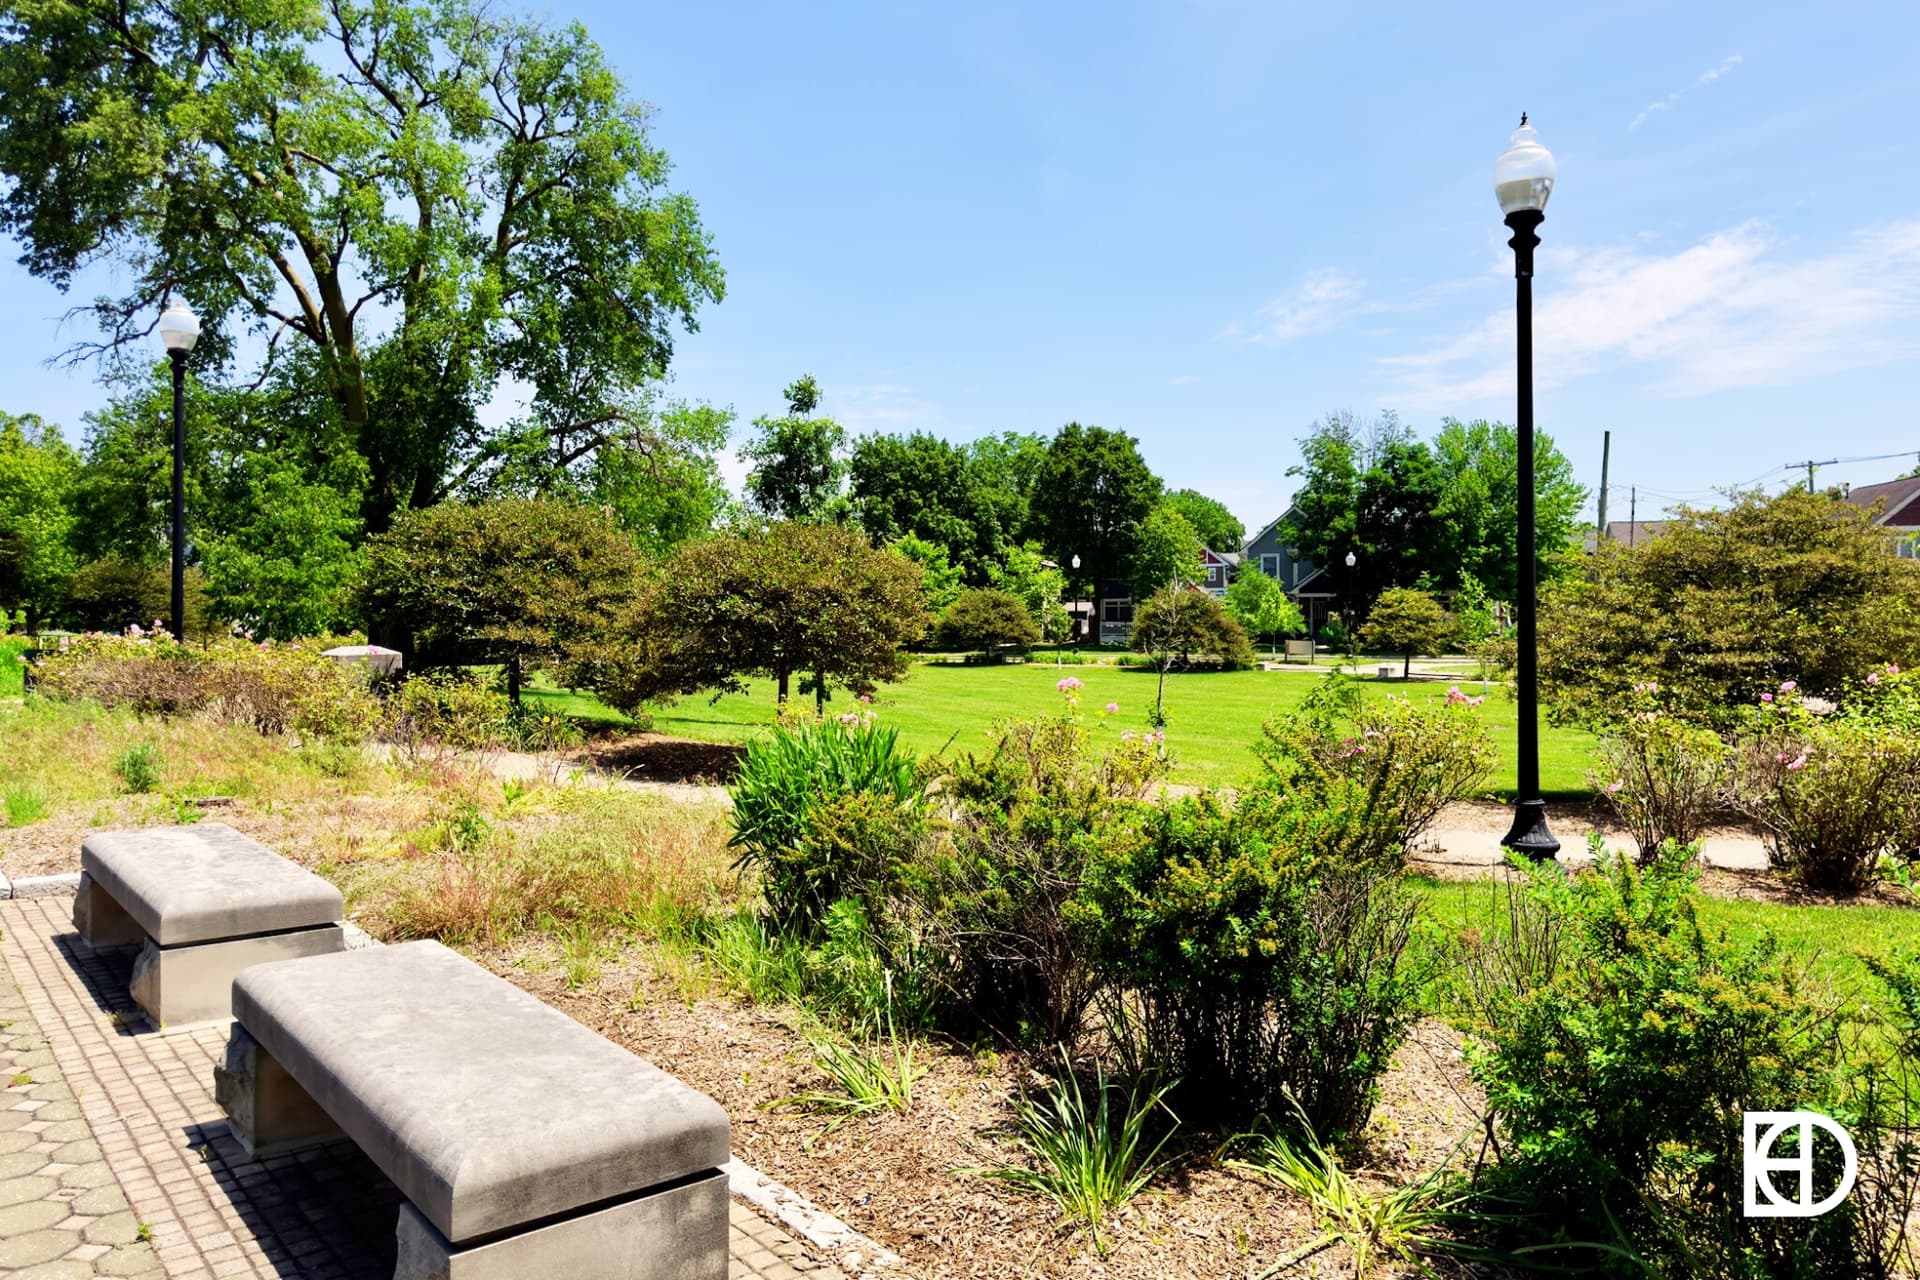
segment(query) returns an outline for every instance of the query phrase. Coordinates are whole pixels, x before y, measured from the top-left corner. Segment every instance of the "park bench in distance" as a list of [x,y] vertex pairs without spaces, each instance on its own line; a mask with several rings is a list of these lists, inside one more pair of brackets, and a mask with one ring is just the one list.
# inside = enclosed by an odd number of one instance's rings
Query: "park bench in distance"
[[422,941],[260,965],[235,978],[232,1000],[235,1021],[224,1064],[215,1071],[216,1094],[242,1147],[260,1156],[345,1134],[397,1185],[408,1201],[399,1211],[397,1280],[725,1280],[727,1272],[729,1121],[716,1102],[439,943]]
[[130,987],[133,999],[161,1026],[229,1018],[232,980],[241,969],[256,963],[338,951],[345,946],[343,899],[335,886],[221,823],[95,833],[82,843],[82,874],[72,916],[81,937],[96,949],[139,948]]

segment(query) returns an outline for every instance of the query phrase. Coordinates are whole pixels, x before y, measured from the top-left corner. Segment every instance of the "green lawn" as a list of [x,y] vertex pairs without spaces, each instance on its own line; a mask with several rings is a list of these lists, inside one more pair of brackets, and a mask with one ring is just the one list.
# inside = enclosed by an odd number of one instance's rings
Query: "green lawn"
[[[1064,666],[1034,663],[987,667],[917,663],[903,682],[882,687],[875,704],[884,722],[899,726],[903,743],[920,754],[952,746],[963,751],[981,743],[991,723],[1000,718],[1054,714],[1064,705],[1055,683],[1067,675],[1083,680],[1082,710],[1097,719],[1110,702],[1120,707],[1108,720],[1112,733],[1146,729],[1156,680],[1150,670],[1101,665]],[[1266,716],[1295,705],[1313,686],[1318,676],[1304,667],[1295,671],[1198,673],[1169,676],[1167,688],[1168,732],[1176,782],[1229,785],[1248,777],[1256,766],[1249,751]],[[773,719],[771,688],[761,683],[743,695],[689,697],[653,713],[659,732],[710,741],[741,741]],[[1550,797],[1586,796],[1585,773],[1593,739],[1583,732],[1543,727],[1541,749],[1542,786]],[[1494,786],[1504,794],[1512,793],[1515,708],[1497,685],[1481,710],[1502,752]],[[596,720],[618,718],[588,696],[535,688],[526,696],[565,714]],[[1446,684],[1365,681],[1367,696],[1402,695],[1424,702],[1444,699]],[[1479,694],[1479,683],[1462,680],[1462,689]],[[830,707],[851,705],[842,693]]]
[[25,666],[17,659],[33,644],[28,638],[20,636],[0,636],[0,697],[17,697],[23,693]]
[[[1861,957],[1885,958],[1920,947],[1920,909],[1879,905],[1790,905],[1704,896],[1700,900],[1701,919],[1711,927],[1725,927],[1731,934],[1751,936],[1762,929],[1773,934],[1786,949],[1807,962],[1814,977],[1833,983],[1842,994],[1862,995],[1871,988]],[[1424,897],[1432,918],[1450,934],[1494,927],[1504,909],[1506,886],[1490,880],[1441,881],[1415,875],[1411,882]]]

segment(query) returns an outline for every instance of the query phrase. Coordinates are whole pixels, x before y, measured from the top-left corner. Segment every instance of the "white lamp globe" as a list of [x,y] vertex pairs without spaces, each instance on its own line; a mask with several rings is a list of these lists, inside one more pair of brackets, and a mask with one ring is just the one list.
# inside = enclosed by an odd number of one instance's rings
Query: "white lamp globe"
[[1504,215],[1524,211],[1543,212],[1554,185],[1557,169],[1553,156],[1540,142],[1537,132],[1528,124],[1523,113],[1521,126],[1512,134],[1509,147],[1497,160],[1494,172],[1495,194]]
[[1356,554],[1350,550],[1345,557],[1345,563],[1347,567],[1351,568],[1355,566],[1357,562]]
[[162,340],[168,352],[190,352],[202,330],[198,317],[180,300],[174,299],[162,313],[157,326]]

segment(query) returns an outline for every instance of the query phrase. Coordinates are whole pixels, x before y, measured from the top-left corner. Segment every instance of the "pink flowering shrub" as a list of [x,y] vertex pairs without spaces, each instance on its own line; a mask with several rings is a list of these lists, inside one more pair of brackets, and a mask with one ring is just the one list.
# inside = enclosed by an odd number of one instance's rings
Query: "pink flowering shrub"
[[63,642],[57,650],[42,654],[34,665],[34,686],[41,695],[131,708],[146,715],[201,715],[223,723],[242,724],[266,734],[293,732],[305,738],[358,742],[370,736],[381,721],[381,706],[362,675],[321,655],[325,642],[256,645],[236,638],[218,639],[204,645],[183,645],[136,627],[126,635],[90,635]]
[[1893,665],[1872,673],[1837,706],[1808,704],[1790,680],[1752,707],[1741,742],[1737,799],[1740,808],[1762,829],[1777,867],[1810,887],[1851,894],[1870,888],[1890,866],[1920,859],[1920,691]]
[[1714,813],[1725,805],[1732,776],[1733,753],[1717,733],[1670,713],[1663,704],[1658,683],[1642,683],[1621,704],[1618,715],[1599,741],[1588,780],[1636,840],[1640,862],[1648,863],[1666,841],[1685,846],[1700,838]]
[[1331,803],[1356,805],[1353,829],[1364,834],[1355,856],[1382,857],[1410,848],[1447,805],[1485,790],[1493,760],[1493,744],[1477,710],[1480,699],[1451,693],[1441,707],[1426,708],[1400,697],[1365,702],[1356,683],[1336,675],[1321,683],[1297,708],[1266,723],[1254,751],[1273,779],[1285,789],[1307,791]]

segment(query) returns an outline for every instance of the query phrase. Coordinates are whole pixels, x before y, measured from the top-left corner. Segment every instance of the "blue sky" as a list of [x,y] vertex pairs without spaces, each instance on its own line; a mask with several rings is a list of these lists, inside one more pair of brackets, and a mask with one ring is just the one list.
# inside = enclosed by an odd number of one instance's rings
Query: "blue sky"
[[[1785,462],[1920,449],[1920,6],[1907,3],[1547,6],[1020,5],[632,5],[575,0],[550,12],[584,21],[655,116],[680,186],[698,198],[729,278],[728,296],[679,347],[674,394],[734,406],[745,420],[778,409],[778,389],[803,370],[818,375],[830,410],[854,431],[926,429],[958,440],[1003,428],[1050,432],[1069,418],[1128,430],[1166,481],[1217,495],[1257,528],[1293,491],[1294,440],[1325,411],[1394,409],[1425,434],[1444,416],[1511,416],[1511,259],[1491,192],[1490,167],[1524,108],[1560,161],[1537,277],[1538,415],[1596,486],[1602,430],[1614,431],[1614,514],[1639,485],[1641,514],[1729,483],[1786,481]],[[89,376],[44,368],[62,299],[7,265],[5,409],[42,412],[70,428],[102,397]],[[1903,460],[1828,468],[1821,479],[1868,483],[1913,465]]]

